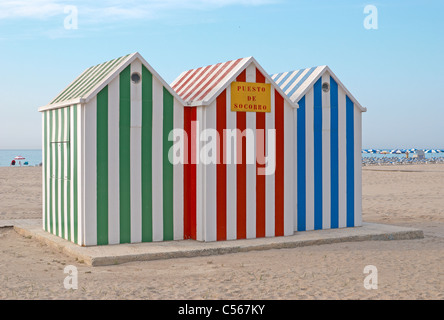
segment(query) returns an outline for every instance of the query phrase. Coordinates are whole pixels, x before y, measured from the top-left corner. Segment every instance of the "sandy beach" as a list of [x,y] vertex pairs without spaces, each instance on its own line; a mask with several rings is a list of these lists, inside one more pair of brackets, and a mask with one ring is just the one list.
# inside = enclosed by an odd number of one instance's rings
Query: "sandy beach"
[[[0,299],[444,299],[444,164],[377,166],[363,168],[363,221],[416,227],[423,230],[426,238],[417,240],[355,242],[286,249],[230,254],[217,256],[130,263],[104,267],[89,267],[50,249],[34,240],[21,237],[11,228],[0,228]],[[41,217],[41,168],[35,167],[10,168],[0,166],[0,219],[33,219]],[[62,271],[66,265],[75,265],[79,272],[79,290],[66,290],[62,284],[66,275]],[[367,264],[378,268],[378,290],[366,290],[362,284],[366,275],[362,272]]]

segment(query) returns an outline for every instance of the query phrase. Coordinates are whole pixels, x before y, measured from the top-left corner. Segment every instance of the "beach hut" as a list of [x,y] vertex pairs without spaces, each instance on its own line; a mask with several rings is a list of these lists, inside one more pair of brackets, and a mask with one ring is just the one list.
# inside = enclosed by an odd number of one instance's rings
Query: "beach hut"
[[362,185],[361,158],[362,112],[366,111],[341,82],[328,66],[320,66],[273,74],[272,78],[292,101],[299,104],[295,117],[295,140],[296,157],[295,161],[296,181],[295,194],[297,199],[296,220],[296,231],[360,226],[362,222]]
[[183,126],[184,103],[176,93],[137,52],[88,68],[46,106],[39,108],[43,115],[43,229],[82,246],[183,239],[183,228],[179,227],[184,213],[178,199],[183,198],[184,185],[180,178],[181,172],[168,161],[168,151],[173,142],[168,140],[170,129]]
[[[295,128],[294,115],[297,105],[289,99],[253,57],[248,57],[189,70],[182,73],[171,83],[172,87],[187,104],[190,118],[200,123],[200,131],[215,130],[219,139],[217,157],[219,161],[206,164],[188,164],[184,178],[185,184],[194,186],[197,179],[197,189],[191,188],[187,190],[188,212],[191,222],[189,233],[191,238],[204,241],[227,240],[292,235],[294,231],[294,222],[296,206],[294,184],[295,179],[294,164],[295,149],[294,132]],[[272,170],[267,175],[265,154],[275,154],[274,165]],[[203,142],[192,140],[192,149],[198,149],[194,144]],[[275,150],[270,151],[271,144],[275,144]]]
[[[38,109],[42,112],[43,141],[43,229],[82,246],[192,239],[203,241],[216,241],[293,235],[295,231],[357,226],[361,225],[361,112],[365,111],[326,66],[311,72],[303,71],[297,77],[269,76],[252,56],[189,70],[182,73],[169,86],[138,52],[88,68],[47,105]],[[296,85],[285,86],[280,80],[284,77],[289,81],[300,78],[304,80],[296,96],[289,93]],[[320,140],[319,129],[324,129]]]

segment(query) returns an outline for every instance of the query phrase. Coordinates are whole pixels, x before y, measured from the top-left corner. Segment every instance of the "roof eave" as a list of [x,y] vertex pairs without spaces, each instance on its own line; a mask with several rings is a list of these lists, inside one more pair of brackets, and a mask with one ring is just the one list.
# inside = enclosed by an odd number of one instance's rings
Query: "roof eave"
[[349,91],[339,79],[331,70],[327,65],[325,65],[320,67],[324,68],[319,72],[319,73],[311,82],[298,96],[294,98],[294,101],[298,101],[313,87],[314,83],[320,79],[325,72],[328,72],[338,84],[344,90],[346,94],[360,110],[361,112],[365,112],[368,110],[360,104],[357,100]]
[[38,112],[42,112],[50,110],[57,109],[73,105],[82,104],[83,104],[87,101],[85,99],[81,98],[78,98],[70,100],[59,102],[60,103],[51,104],[44,106],[38,108]]
[[331,70],[328,66],[325,66],[325,70],[321,73],[323,74],[327,70],[334,79],[343,89],[349,97],[354,103],[361,111],[362,112],[366,112],[367,110],[367,108],[363,107],[358,101],[349,91],[343,84],[339,79]]

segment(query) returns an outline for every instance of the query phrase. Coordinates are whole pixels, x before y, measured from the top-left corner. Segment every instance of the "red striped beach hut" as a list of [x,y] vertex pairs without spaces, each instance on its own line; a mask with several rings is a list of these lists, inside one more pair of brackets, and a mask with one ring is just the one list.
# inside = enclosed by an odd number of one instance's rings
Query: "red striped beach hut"
[[[256,61],[253,57],[249,57],[185,71],[170,85],[186,103],[185,114],[185,130],[190,134],[190,121],[197,120],[200,125],[199,130],[214,129],[218,135],[217,160],[210,163],[188,164],[184,166],[184,180],[187,187],[184,205],[186,211],[185,236],[194,239],[205,241],[225,240],[292,235],[294,231],[294,221],[296,204],[294,194],[295,173],[294,168],[295,155],[294,140],[294,115],[297,105],[290,100]],[[267,105],[267,110],[258,110],[260,104],[248,100],[248,95],[240,98],[235,95],[239,88],[253,91],[262,86],[267,88],[268,95],[262,105]],[[275,145],[275,170],[270,174],[260,173],[264,170],[266,150],[270,150],[269,141]],[[197,150],[203,139],[191,139],[191,150]],[[276,135],[269,140],[269,132]],[[234,98],[241,103],[236,105]],[[236,106],[243,106],[236,110]]]

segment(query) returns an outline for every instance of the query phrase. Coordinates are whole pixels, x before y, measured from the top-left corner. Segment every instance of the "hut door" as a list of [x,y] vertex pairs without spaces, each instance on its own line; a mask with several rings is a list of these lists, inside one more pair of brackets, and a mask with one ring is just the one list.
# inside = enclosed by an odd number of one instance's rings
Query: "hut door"
[[55,125],[52,129],[50,149],[51,174],[51,178],[58,180],[70,180],[70,107],[58,109],[52,111],[53,120]]
[[53,164],[52,169],[52,178],[56,180],[70,180],[70,149],[69,142],[53,142],[51,148],[52,158]]

